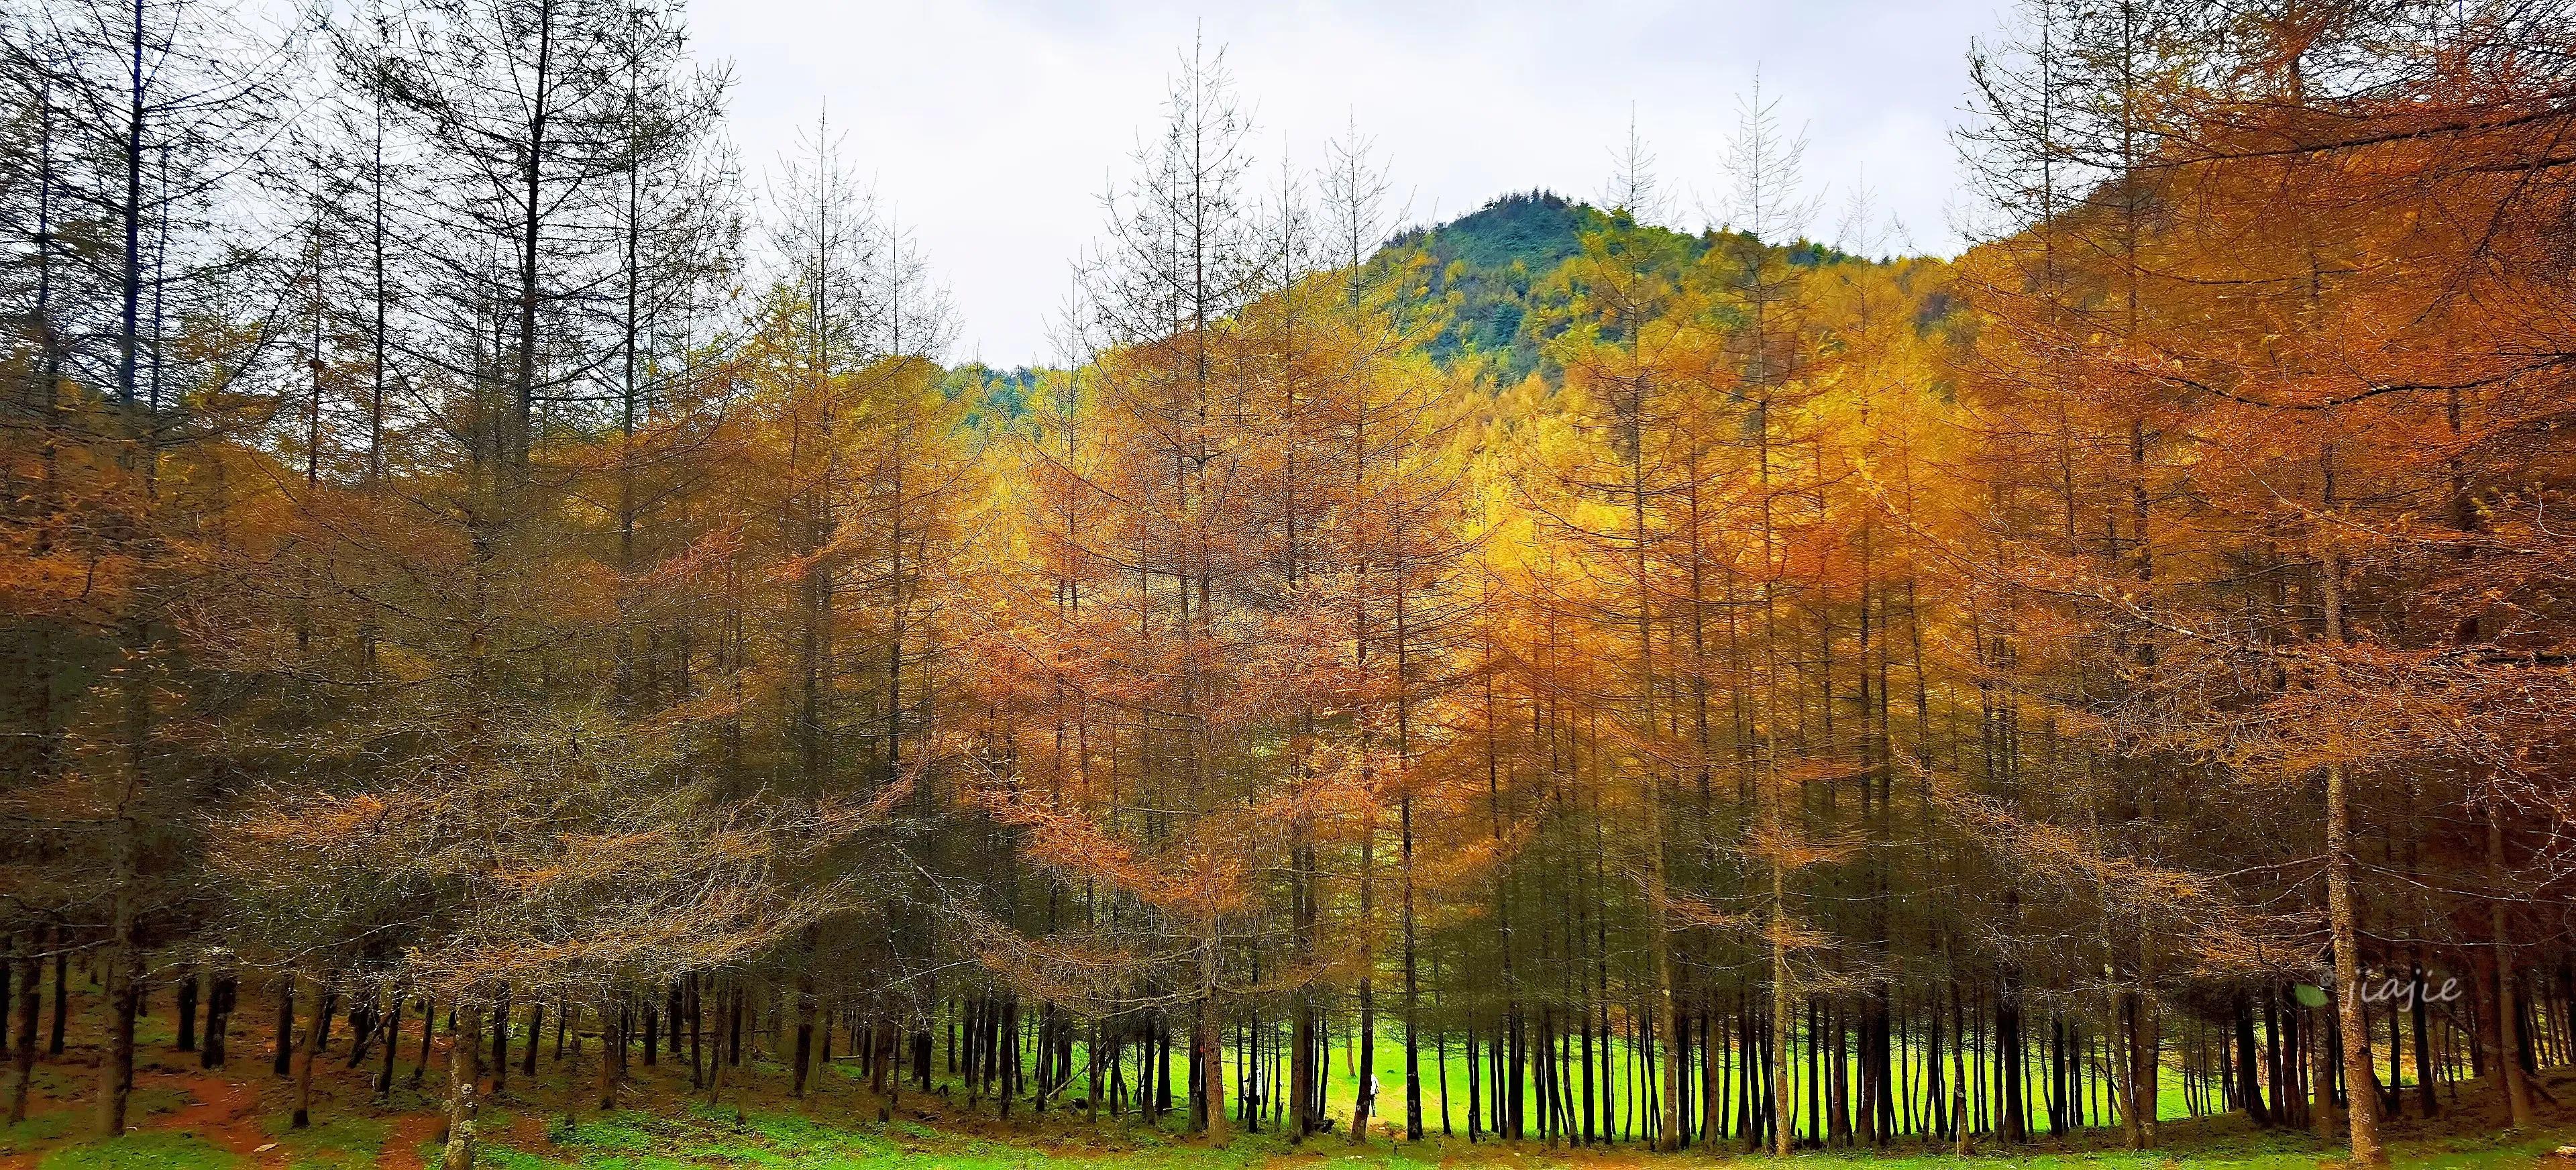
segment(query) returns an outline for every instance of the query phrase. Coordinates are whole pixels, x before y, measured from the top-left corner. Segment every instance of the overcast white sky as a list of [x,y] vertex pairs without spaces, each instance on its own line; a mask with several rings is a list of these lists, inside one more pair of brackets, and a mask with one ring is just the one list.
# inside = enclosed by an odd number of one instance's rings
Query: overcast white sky
[[1417,223],[1464,214],[1500,193],[1540,186],[1587,199],[1602,191],[1633,104],[1682,227],[1698,228],[1728,191],[1719,160],[1757,66],[1787,125],[1808,131],[1807,180],[1828,195],[1818,232],[1829,232],[1847,190],[1862,175],[1909,231],[1916,251],[1953,252],[1957,173],[1948,133],[1963,100],[1968,42],[2001,26],[2001,0],[1235,0],[699,0],[690,11],[699,56],[736,64],[731,130],[755,187],[826,103],[858,169],[912,229],[960,310],[958,360],[977,357],[1001,367],[1048,359],[1046,320],[1064,296],[1071,262],[1100,231],[1099,193],[1158,114],[1165,81],[1201,20],[1209,45],[1224,44],[1247,106],[1255,111],[1265,176],[1283,154],[1310,168],[1352,114],[1388,158]]

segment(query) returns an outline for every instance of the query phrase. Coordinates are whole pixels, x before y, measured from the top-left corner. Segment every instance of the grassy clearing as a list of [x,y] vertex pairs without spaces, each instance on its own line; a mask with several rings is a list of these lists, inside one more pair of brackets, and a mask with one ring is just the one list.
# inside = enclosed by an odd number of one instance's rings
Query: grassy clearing
[[[1117,1122],[1095,1127],[1059,1116],[1004,1125],[987,1116],[945,1115],[853,1119],[833,1102],[794,1104],[766,1098],[710,1103],[657,1094],[642,1107],[571,1118],[532,1100],[488,1109],[477,1126],[486,1139],[480,1164],[500,1170],[698,1170],[717,1167],[757,1167],[778,1170],[1034,1170],[1039,1167],[1151,1167],[1157,1170],[1237,1170],[1303,1164],[1352,1170],[1422,1170],[1433,1166],[1627,1167],[1658,1160],[1632,1146],[1580,1151],[1437,1138],[1414,1147],[1375,1140],[1356,1148],[1334,1136],[1295,1146],[1274,1134],[1244,1134],[1220,1149],[1162,1131]],[[434,1162],[437,1146],[428,1138],[391,1149],[401,1117],[355,1115],[324,1120],[304,1131],[287,1130],[278,1116],[259,1119],[273,1146],[238,1154],[198,1134],[145,1129],[115,1141],[87,1140],[54,1132],[26,1135],[42,1152],[0,1158],[0,1164],[50,1170],[237,1170],[276,1165],[350,1168]],[[2144,1154],[2108,1149],[2035,1149],[1983,1153],[1966,1160],[1933,1151],[1803,1153],[1792,1161],[1813,1170],[1864,1162],[1891,1170],[1957,1170],[1964,1165],[2027,1167],[2031,1170],[2168,1170],[2183,1165],[2221,1170],[2307,1170],[2334,1161],[2338,1153],[2307,1134],[2258,1131],[2229,1119],[2199,1127],[2174,1126],[2170,1149]],[[2547,1163],[2576,1167],[2548,1153],[2576,1132],[2576,1126],[2559,1125],[2540,1133],[2500,1136],[2430,1133],[2400,1139],[2393,1148],[2398,1165],[2426,1170],[2517,1170]],[[1731,1153],[1684,1157],[1755,1167],[1771,1160]]]
[[[489,1097],[478,1121],[483,1166],[507,1170],[837,1170],[1034,1170],[1038,1167],[1174,1170],[1428,1170],[1433,1167],[1598,1170],[1721,1162],[1751,1170],[1775,1163],[1731,1148],[1661,1159],[1632,1144],[1576,1150],[1465,1140],[1463,1065],[1451,1069],[1453,1135],[1440,1135],[1434,1078],[1425,1076],[1430,1140],[1414,1145],[1391,1142],[1382,1129],[1356,1148],[1336,1133],[1297,1146],[1272,1133],[1240,1133],[1222,1148],[1129,1118],[1090,1123],[1056,1105],[1041,1114],[1021,1102],[1004,1118],[991,1100],[970,1106],[962,1089],[926,1094],[905,1090],[885,1123],[853,1065],[836,1062],[802,1101],[788,1097],[786,1070],[765,1058],[728,1071],[720,1100],[688,1089],[686,1063],[635,1064],[616,1111],[592,1110],[596,1052],[558,1063],[549,1046],[533,1078],[514,1069],[505,1088]],[[0,1170],[263,1170],[280,1166],[349,1170],[407,1170],[437,1162],[439,1053],[421,1089],[405,1087],[418,1050],[406,1046],[390,1100],[375,1101],[366,1070],[327,1059],[318,1070],[312,1127],[289,1128],[290,1085],[269,1072],[266,1047],[256,1036],[235,1035],[232,1066],[209,1076],[191,1055],[151,1045],[142,1052],[130,1133],[111,1141],[91,1136],[95,1050],[83,1044],[37,1070],[32,1117],[0,1132]],[[1799,1154],[1792,1169],[1827,1170],[1849,1163],[1918,1170],[1995,1166],[2052,1170],[2307,1170],[2339,1161],[2341,1150],[2307,1133],[2256,1129],[2238,1115],[2167,1121],[2162,1150],[2144,1154],[2119,1151],[2117,1130],[2092,1130],[2008,1151],[1985,1149],[1965,1160],[1929,1147]],[[2544,1125],[2529,1134],[2496,1136],[2502,1107],[2475,1086],[2447,1100],[2443,1118],[2392,1123],[2392,1154],[2407,1170],[2576,1170],[2576,1160],[2550,1157],[2553,1148],[2576,1139],[2576,1105],[2547,1107]],[[1400,1048],[1381,1046],[1381,1123],[1401,1120]],[[2576,1103],[2576,1070],[2556,1070],[2544,1083],[2559,1101]],[[1349,1108],[1349,1071],[1335,1059],[1336,1108]]]
[[[565,1126],[551,1124],[539,1142],[519,1144],[499,1137],[483,1161],[502,1170],[694,1170],[706,1167],[763,1167],[778,1170],[1031,1170],[1043,1166],[1156,1168],[1160,1170],[1242,1170],[1296,1163],[1362,1170],[1416,1170],[1436,1166],[1524,1166],[1625,1167],[1655,1160],[1631,1147],[1610,1151],[1561,1151],[1530,1145],[1469,1145],[1461,1140],[1400,1147],[1376,1141],[1356,1150],[1338,1139],[1315,1140],[1300,1149],[1272,1135],[1244,1135],[1220,1150],[1148,1130],[1113,1127],[1103,1135],[1040,1125],[1010,1136],[981,1136],[969,1130],[913,1121],[840,1123],[788,1111],[746,1110],[738,1121],[731,1106],[699,1106],[674,1112],[623,1110]],[[2247,1132],[2147,1155],[2120,1151],[2044,1151],[1978,1155],[1963,1164],[2026,1167],[2032,1170],[2162,1170],[2182,1164],[2219,1170],[2312,1170],[2335,1154],[2305,1135]],[[2428,1170],[2499,1170],[2537,1165],[2564,1137],[2548,1134],[2505,1138],[2451,1136],[2401,1141],[2395,1151],[2400,1165]],[[1919,1151],[1893,1154],[1811,1153],[1792,1160],[1813,1170],[1851,1163],[1909,1170],[1958,1170],[1964,1161],[1948,1154]],[[200,1150],[214,1159],[172,1166],[228,1166],[220,1150]],[[1729,1155],[1724,1160],[1748,1167],[1771,1164],[1769,1159]],[[83,1162],[64,1165],[127,1165],[114,1162]],[[499,1123],[496,1132],[522,1127]]]
[[54,1150],[40,1161],[43,1170],[231,1170],[241,1163],[231,1152],[193,1135],[168,1132],[131,1133],[118,1140],[81,1143]]

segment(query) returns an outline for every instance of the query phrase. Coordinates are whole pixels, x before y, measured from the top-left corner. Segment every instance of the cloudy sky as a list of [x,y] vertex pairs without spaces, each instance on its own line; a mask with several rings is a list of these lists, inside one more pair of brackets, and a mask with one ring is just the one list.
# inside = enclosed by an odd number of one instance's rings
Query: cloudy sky
[[1722,216],[1728,188],[1719,159],[1757,72],[1789,128],[1807,131],[1807,181],[1826,198],[1818,232],[1828,234],[1849,191],[1863,178],[1921,251],[1954,252],[1958,178],[1948,131],[1963,101],[1968,41],[1998,28],[2005,0],[1229,0],[701,0],[690,12],[700,57],[732,60],[737,81],[731,129],[755,185],[826,106],[860,172],[913,231],[953,293],[961,319],[956,358],[1009,366],[1047,358],[1047,320],[1064,296],[1071,262],[1101,230],[1099,194],[1155,120],[1166,80],[1199,25],[1209,45],[1225,45],[1269,175],[1281,157],[1310,168],[1350,117],[1378,141],[1417,223],[1464,214],[1501,192],[1541,187],[1588,198],[1602,191],[1632,108],[1672,198],[1672,221],[1690,229]]

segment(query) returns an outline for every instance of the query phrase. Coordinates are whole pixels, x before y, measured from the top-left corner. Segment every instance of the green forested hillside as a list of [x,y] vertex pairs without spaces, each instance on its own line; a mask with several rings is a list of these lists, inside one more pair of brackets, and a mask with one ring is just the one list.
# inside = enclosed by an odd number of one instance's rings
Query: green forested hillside
[[[1414,271],[1414,308],[1425,334],[1420,343],[1425,353],[1443,368],[1473,361],[1493,383],[1509,384],[1547,367],[1546,343],[1564,333],[1584,292],[1565,266],[1583,253],[1583,235],[1620,225],[1616,246],[1646,250],[1678,280],[1682,268],[1702,262],[1718,244],[1755,245],[1753,237],[1721,228],[1696,234],[1629,221],[1625,212],[1608,211],[1543,189],[1498,196],[1476,211],[1436,225],[1406,229],[1392,237],[1370,263],[1380,268],[1399,267]],[[1792,268],[1857,259],[1826,245],[1801,239],[1776,247],[1780,258]]]

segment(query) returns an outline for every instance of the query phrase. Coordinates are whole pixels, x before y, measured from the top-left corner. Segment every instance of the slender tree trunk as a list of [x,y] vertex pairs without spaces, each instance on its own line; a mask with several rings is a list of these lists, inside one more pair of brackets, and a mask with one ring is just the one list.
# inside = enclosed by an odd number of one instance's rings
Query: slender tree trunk
[[374,1094],[380,1102],[388,1097],[393,1083],[401,1035],[400,1027],[405,999],[402,991],[395,990],[384,993],[379,1026],[383,1034],[383,1051],[381,1064],[374,1086]]
[[[2352,1163],[2360,1167],[2385,1166],[2387,1160],[2378,1135],[2380,1101],[2374,1090],[2366,1004],[2362,1002],[2358,894],[2352,874],[2353,863],[2347,771],[2341,762],[2327,764],[2325,779],[2327,874],[2333,953],[2334,992],[2344,1074],[2349,1090],[2346,1110]],[[2345,641],[2345,624],[2340,559],[2334,549],[2322,550],[2319,577],[2325,612],[2325,635],[2330,653]],[[2332,679],[2335,669],[2329,659],[2327,678]]]
[[[179,981],[175,1017],[176,1034],[174,1047],[181,1052],[195,1051],[197,1045],[197,1022],[200,994],[201,976],[192,969],[183,972]],[[0,980],[0,1000],[6,1000],[7,984]]]
[[6,1124],[14,1126],[25,1120],[36,1056],[40,994],[40,960],[32,952],[13,957],[20,976],[15,996],[14,1012],[15,1020],[14,1043],[11,1055],[12,1078]]
[[545,1018],[545,1002],[540,998],[531,1005],[529,1012],[526,1044],[521,1060],[521,1075],[534,1078]]
[[210,980],[204,1030],[200,1039],[200,1068],[211,1069],[223,1067],[228,1059],[229,1021],[237,1005],[238,985],[236,976],[227,970],[214,975]]
[[123,1135],[133,1081],[135,1049],[135,1023],[141,988],[140,955],[133,949],[130,919],[121,925],[125,943],[112,949],[107,956],[106,997],[110,1012],[107,1056],[101,1071],[100,1132],[108,1137]]
[[[2329,1032],[2322,1019],[2308,1017],[2305,1009],[2301,1009],[2300,1033],[2307,1049],[2311,1101],[2309,1118],[2311,1125],[2320,1138],[2331,1142],[2345,1127],[2340,1107],[2334,1095],[2335,1066]],[[2328,1019],[2334,1009],[2330,1004],[2317,1015]]]
[[457,1007],[457,1020],[449,1051],[447,1130],[441,1170],[471,1170],[475,1159],[476,1121],[479,1108],[478,1093],[482,1006],[471,997],[460,997]]
[[2494,957],[2495,1025],[2498,1046],[2494,1062],[2500,1072],[2508,1103],[2510,1128],[2527,1131],[2535,1123],[2533,1092],[2521,1061],[2521,1018],[2516,992],[2515,965],[2505,898],[2507,876],[2505,836],[2498,810],[2490,803],[2485,820],[2485,861],[2491,895],[2488,900]]
[[2240,993],[2234,1005],[2234,1025],[2236,1076],[2242,1106],[2257,1127],[2269,1127],[2275,1119],[2266,1104],[2258,1070],[2254,1022],[2251,1006]]
[[295,976],[291,972],[280,981],[278,993],[278,1008],[272,1054],[272,1074],[283,1077],[291,1074],[294,1048],[295,996]]
[[811,990],[800,980],[795,996],[795,1032],[793,1046],[793,1063],[790,1096],[798,1098],[805,1097],[812,1058],[814,1037],[814,1005]]
[[[1774,1154],[1785,1158],[1793,1152],[1793,1127],[1790,1123],[1792,1027],[1795,1011],[1794,993],[1790,982],[1786,940],[1784,868],[1776,857],[1767,866],[1770,885],[1771,1048],[1773,1055],[1770,1086],[1774,1120]],[[1775,822],[1780,816],[1778,806],[1784,799],[1774,779],[1770,796]]]
[[1355,1036],[1359,1063],[1351,1069],[1355,1082],[1352,1121],[1346,1139],[1353,1146],[1363,1142],[1373,1111],[1376,1093],[1374,1070],[1374,1044],[1377,1027],[1374,996],[1373,858],[1376,833],[1374,793],[1362,814],[1360,875],[1360,970],[1358,980],[1358,1025]]
[[[296,1056],[294,1067],[294,1101],[290,1124],[291,1128],[300,1129],[309,1127],[314,1067],[320,1055],[326,1028],[332,1012],[331,997],[322,990],[317,980],[313,1001],[313,1017],[308,1028],[305,1042]],[[300,978],[291,973],[286,978],[295,979]]]
[[55,952],[52,975],[52,994],[47,1052],[52,1056],[62,1056],[66,1049],[66,1033],[69,1001],[68,968],[69,937],[66,930],[58,926],[54,931]]
[[418,1057],[408,1081],[411,1087],[417,1088],[423,1083],[426,1071],[432,1059],[432,1046],[436,1024],[435,997],[424,996],[422,1000],[423,1027]]
[[615,1109],[619,1059],[623,1045],[622,1022],[616,996],[612,996],[599,1007],[601,1023],[600,1049],[596,1093],[597,1109],[604,1113]]
[[1224,1056],[1222,1046],[1222,1029],[1215,975],[1215,941],[1212,935],[1201,943],[1205,949],[1202,961],[1202,984],[1194,1026],[1198,1039],[1194,1052],[1201,1065],[1199,1078],[1207,1139],[1211,1147],[1223,1147],[1228,1140],[1228,1123],[1224,1095]]
[[500,989],[490,1013],[491,1051],[489,1059],[492,1094],[496,1096],[504,1089],[509,1068],[510,996],[509,988],[505,985]]

